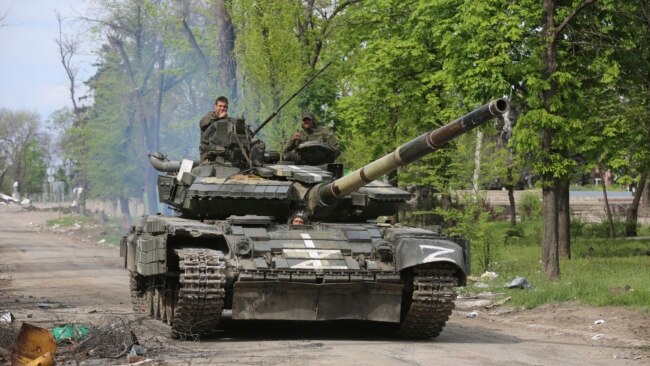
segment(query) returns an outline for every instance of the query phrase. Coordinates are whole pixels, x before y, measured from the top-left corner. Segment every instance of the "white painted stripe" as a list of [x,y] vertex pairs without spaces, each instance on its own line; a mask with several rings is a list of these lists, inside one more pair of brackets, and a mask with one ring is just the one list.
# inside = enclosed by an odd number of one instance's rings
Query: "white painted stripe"
[[313,269],[317,268],[334,269],[344,270],[349,268],[346,266],[323,266],[321,261],[319,260],[307,260],[298,264],[291,266],[291,268],[298,269]]
[[[319,258],[318,253],[316,250],[308,250],[308,251],[310,258],[316,258],[310,262],[314,262],[312,266],[315,268],[322,268],[322,262],[317,258]],[[315,249],[315,245],[313,241],[308,233],[302,233],[300,234],[304,241],[306,247],[309,248]]]
[[304,241],[306,247],[309,248],[315,248],[315,245],[313,241],[308,233],[302,233],[300,234]]

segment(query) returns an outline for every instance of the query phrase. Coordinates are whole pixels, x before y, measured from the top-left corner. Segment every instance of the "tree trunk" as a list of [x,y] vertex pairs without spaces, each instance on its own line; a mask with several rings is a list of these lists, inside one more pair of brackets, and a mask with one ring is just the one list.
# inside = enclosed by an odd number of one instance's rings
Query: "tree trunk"
[[558,236],[559,256],[565,258],[571,259],[570,226],[570,199],[569,190],[570,184],[569,177],[565,177],[559,181],[558,192]]
[[508,185],[506,186],[508,194],[509,203],[510,211],[510,221],[512,227],[516,226],[516,206],[514,194],[514,186],[512,172],[513,169],[510,165],[507,170],[507,177]]
[[637,188],[634,192],[633,199],[632,203],[626,212],[625,231],[625,235],[628,237],[633,237],[637,236],[637,232],[638,210],[641,199],[647,179],[647,172],[643,172],[640,176],[639,181]]
[[609,228],[610,239],[615,237],[615,231],[614,226],[613,219],[610,206],[608,200],[606,184],[606,180],[603,173],[605,171],[602,167],[600,168],[601,174],[601,178],[602,176],[601,182],[604,200],[605,202],[605,209]]
[[122,216],[122,228],[125,229],[129,229],[133,223],[133,221],[130,213],[129,202],[128,203],[129,198],[125,196],[121,196],[119,199],[120,209]]
[[235,41],[235,33],[231,18],[227,10],[226,4],[226,0],[216,0],[215,4],[216,10],[215,16],[217,33],[216,40],[216,45],[218,52],[218,67],[221,83],[221,89],[227,91],[226,93],[230,99],[236,98],[238,94],[237,90],[236,63],[233,57],[233,53]]
[[476,139],[476,143],[474,161],[474,167],[473,178],[472,182],[475,200],[479,199],[478,198],[479,186],[479,181],[481,158],[481,151],[483,135],[482,131],[477,130]]
[[[560,274],[558,250],[558,213],[557,208],[558,184],[551,171],[543,174],[542,181],[543,186],[542,195],[543,200],[542,205],[543,226],[542,245],[542,265],[543,273],[550,279],[559,278]],[[545,23],[543,27],[542,37],[546,42],[546,47],[542,56],[544,67],[541,79],[549,81],[549,87],[541,92],[540,99],[545,110],[551,114],[550,102],[556,92],[558,82],[551,78],[557,67],[557,45],[554,40],[555,34],[555,25],[554,18],[556,5],[554,0],[543,0],[543,7],[545,15]],[[544,127],[542,131],[542,139],[543,161],[544,165],[550,165],[550,157],[553,153],[552,145],[554,130],[550,127]]]
[[[596,0],[582,0],[559,24],[555,24],[556,0],[543,0],[542,4],[544,15],[544,22],[541,37],[545,44],[542,56],[543,70],[541,75],[543,80],[547,81],[549,86],[540,93],[540,99],[545,112],[553,116],[554,112],[551,106],[552,100],[557,93],[558,81],[552,76],[558,68],[557,44],[564,31],[574,17],[584,8]],[[558,196],[559,184],[550,172],[543,174],[543,218],[544,232],[542,240],[542,268],[548,278],[558,278],[560,274],[558,252]],[[559,152],[553,150],[553,141],[555,130],[551,127],[543,127],[542,132],[542,152],[543,158],[542,163],[546,166],[551,166],[550,157]]]
[[542,241],[542,269],[547,278],[554,279],[560,277],[560,273],[558,249],[558,239],[557,192],[557,184],[556,180],[552,178],[544,181],[553,183],[550,185],[545,184],[542,190],[543,201],[542,204],[543,228]]

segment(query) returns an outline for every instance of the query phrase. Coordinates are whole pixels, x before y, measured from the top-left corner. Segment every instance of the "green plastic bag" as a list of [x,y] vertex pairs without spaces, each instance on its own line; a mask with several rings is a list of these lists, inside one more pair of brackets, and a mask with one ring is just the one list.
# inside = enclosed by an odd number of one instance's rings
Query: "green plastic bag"
[[74,324],[70,323],[68,324],[64,324],[53,328],[52,332],[54,337],[57,342],[66,341],[71,341],[87,337],[90,331],[88,327],[82,324]]

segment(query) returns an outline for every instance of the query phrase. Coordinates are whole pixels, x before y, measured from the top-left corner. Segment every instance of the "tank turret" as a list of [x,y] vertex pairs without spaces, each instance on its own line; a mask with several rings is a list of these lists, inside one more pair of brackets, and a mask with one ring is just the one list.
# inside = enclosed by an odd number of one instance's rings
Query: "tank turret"
[[[202,219],[224,219],[231,215],[242,215],[254,213],[258,215],[272,216],[281,222],[296,212],[307,211],[308,215],[321,220],[341,220],[370,219],[378,216],[394,214],[401,203],[409,199],[409,193],[376,180],[387,173],[412,162],[436,150],[458,136],[505,112],[508,101],[497,99],[469,113],[442,127],[424,134],[400,146],[392,152],[344,177],[338,177],[342,169],[337,163],[320,166],[296,165],[292,163],[265,164],[248,170],[248,174],[240,174],[240,166],[218,162],[199,164],[195,161],[167,161],[161,153],[150,154],[151,165],[159,171],[174,173],[159,177],[160,200],[176,209],[182,217]],[[309,141],[304,148],[317,150],[322,147]]]
[[[246,167],[242,169],[241,158],[234,163],[227,157],[209,162],[171,161],[158,152],[149,155],[152,167],[166,173],[158,177],[159,198],[177,212],[177,216],[149,215],[142,217],[122,241],[120,253],[131,275],[130,290],[135,311],[155,317],[169,324],[174,336],[193,339],[211,334],[225,325],[221,322],[222,310],[230,308],[234,327],[240,319],[323,321],[349,319],[381,322],[395,329],[396,335],[411,338],[432,338],[440,333],[454,306],[455,287],[464,285],[470,269],[470,243],[462,238],[445,236],[440,230],[429,230],[375,222],[378,216],[391,215],[410,197],[410,193],[377,180],[385,174],[433,152],[458,136],[505,112],[509,106],[506,100],[497,99],[436,130],[426,133],[402,145],[389,154],[343,177],[341,164],[311,166],[279,161],[267,155],[262,164],[253,164],[248,153],[242,149]],[[239,148],[249,146],[238,141]]]

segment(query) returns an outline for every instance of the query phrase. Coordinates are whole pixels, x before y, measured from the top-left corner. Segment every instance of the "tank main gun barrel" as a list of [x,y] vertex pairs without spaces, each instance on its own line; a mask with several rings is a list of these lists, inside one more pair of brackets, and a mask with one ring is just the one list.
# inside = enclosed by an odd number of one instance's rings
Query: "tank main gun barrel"
[[508,108],[508,102],[504,99],[496,99],[437,129],[426,133],[402,145],[390,153],[379,159],[374,161],[359,169],[326,185],[317,188],[317,202],[313,202],[315,197],[310,197],[312,211],[316,206],[326,206],[332,204],[338,199],[347,195],[401,166],[408,164],[440,148],[453,139],[483,124],[493,118],[506,112]]

